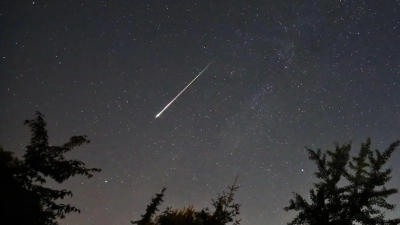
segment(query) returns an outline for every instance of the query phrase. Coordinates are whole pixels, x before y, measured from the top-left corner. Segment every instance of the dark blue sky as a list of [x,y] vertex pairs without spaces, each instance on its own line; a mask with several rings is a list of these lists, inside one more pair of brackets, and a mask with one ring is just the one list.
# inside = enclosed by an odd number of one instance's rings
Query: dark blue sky
[[[126,224],[140,217],[151,197],[163,187],[167,187],[164,206],[182,207],[192,205],[199,209],[205,207],[238,175],[241,187],[236,199],[241,205],[242,225],[262,224],[271,225],[288,223],[294,214],[283,211],[294,191],[307,195],[312,185],[315,166],[309,161],[304,147],[332,149],[334,140],[341,143],[352,141],[355,152],[367,137],[371,137],[375,148],[383,149],[399,138],[400,110],[400,2],[394,0],[336,1],[257,1],[118,1],[1,1],[0,6],[0,144],[20,157],[29,141],[29,133],[22,121],[34,118],[34,111],[40,111],[47,117],[50,140],[54,144],[61,144],[73,135],[87,134],[92,142],[68,155],[86,162],[89,167],[99,167],[104,170],[89,180],[77,177],[57,188],[72,189],[75,197],[65,200],[82,209],[82,214],[71,214],[59,224],[95,225]],[[158,118],[154,118],[199,72],[217,56],[213,64]],[[393,168],[393,179],[389,186],[400,187],[400,155],[396,152],[390,162]],[[400,196],[395,196],[390,202],[400,203]],[[400,217],[398,209],[387,215]]]

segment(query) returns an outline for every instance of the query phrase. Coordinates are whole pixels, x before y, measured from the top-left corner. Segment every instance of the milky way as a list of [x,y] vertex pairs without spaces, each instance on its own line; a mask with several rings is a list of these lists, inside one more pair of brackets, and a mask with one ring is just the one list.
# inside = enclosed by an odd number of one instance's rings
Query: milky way
[[[112,1],[46,1],[0,1],[1,36],[0,42],[0,145],[20,157],[29,141],[29,132],[22,121],[34,118],[35,110],[44,113],[48,125],[50,144],[63,144],[70,136],[85,134],[91,139],[90,145],[81,147],[66,156],[84,161],[88,167],[103,168],[102,172],[89,179],[75,177],[60,186],[50,183],[55,188],[72,189],[74,196],[64,200],[81,209],[81,214],[69,214],[60,225],[120,225],[138,219],[155,193],[166,187],[165,200],[160,209],[169,206],[176,208],[192,205],[199,209],[210,205],[212,199],[239,175],[238,182],[241,186],[235,198],[241,205],[242,224],[286,224],[295,213],[282,211],[295,191],[307,197],[312,185],[316,168],[308,159],[304,146],[321,150],[333,149],[335,141],[342,143],[352,141],[355,150],[370,136],[374,148],[383,149],[399,138],[400,108],[399,1],[346,1],[282,0],[260,1],[162,1],[158,0]],[[218,59],[207,70],[203,79],[197,79],[160,118],[154,119],[155,113],[181,90],[183,86],[218,54]],[[389,163],[393,169],[393,178],[387,187],[400,187],[400,153],[396,152]],[[400,217],[398,208],[386,215]],[[400,203],[400,195],[396,195],[389,202]]]

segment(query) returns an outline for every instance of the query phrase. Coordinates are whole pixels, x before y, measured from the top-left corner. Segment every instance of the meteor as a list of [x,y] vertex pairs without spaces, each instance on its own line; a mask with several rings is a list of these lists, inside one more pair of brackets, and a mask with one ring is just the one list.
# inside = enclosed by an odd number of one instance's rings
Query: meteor
[[156,118],[160,116],[176,99],[193,83],[206,69],[207,71],[207,68],[218,58],[216,57],[194,78],[182,91],[178,93],[176,97],[171,100],[155,117]]

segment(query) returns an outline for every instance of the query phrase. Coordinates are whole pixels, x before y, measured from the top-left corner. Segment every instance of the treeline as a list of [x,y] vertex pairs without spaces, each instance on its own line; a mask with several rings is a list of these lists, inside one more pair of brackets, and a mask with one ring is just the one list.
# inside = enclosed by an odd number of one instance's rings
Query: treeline
[[[350,157],[351,144],[340,145],[335,142],[335,150],[324,153],[320,150],[307,149],[310,159],[316,164],[318,169],[314,174],[319,180],[310,191],[311,202],[294,192],[294,198],[289,201],[289,205],[283,209],[287,211],[293,210],[299,213],[288,225],[352,225],[356,224],[371,225],[393,225],[400,224],[400,218],[394,219],[387,219],[384,213],[388,210],[394,210],[396,205],[388,203],[387,198],[398,192],[397,188],[387,188],[386,184],[390,181],[392,170],[387,167],[387,162],[400,143],[400,141],[393,142],[385,151],[371,150],[371,139],[366,140],[355,157]],[[0,146],[0,224],[31,225],[57,225],[57,219],[64,219],[67,213],[76,212],[80,213],[79,209],[68,204],[56,203],[67,196],[72,196],[72,192],[67,190],[56,190],[43,186],[49,178],[61,184],[72,176],[81,175],[89,178],[101,170],[97,168],[86,168],[84,162],[77,160],[67,160],[63,155],[81,145],[90,143],[86,136],[74,136],[65,144],[58,146],[48,144],[48,136],[44,117],[40,112],[36,112],[36,118],[24,122],[31,129],[31,140],[22,159],[15,158],[12,152],[6,151]],[[197,211],[192,205],[181,209],[173,209],[169,206],[157,216],[158,208],[162,202],[166,189],[164,188],[155,196],[147,206],[146,210],[139,220],[131,221],[132,224],[143,225],[223,225],[228,224],[239,225],[241,220],[236,218],[239,214],[240,204],[234,202],[234,196],[239,187],[236,176],[234,183],[228,187],[228,191],[220,194],[212,203],[212,209],[206,208]],[[343,185],[339,185],[339,181],[348,181]]]

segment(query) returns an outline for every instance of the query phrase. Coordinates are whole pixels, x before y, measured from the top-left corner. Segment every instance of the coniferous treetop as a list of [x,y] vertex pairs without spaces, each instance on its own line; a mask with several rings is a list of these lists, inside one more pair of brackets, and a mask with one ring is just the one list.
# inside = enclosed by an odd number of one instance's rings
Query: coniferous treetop
[[[335,150],[322,154],[321,150],[315,151],[311,149],[307,149],[310,159],[316,163],[318,170],[315,175],[319,180],[310,191],[311,203],[308,203],[303,197],[294,192],[294,199],[289,200],[289,205],[283,209],[287,211],[292,210],[298,211],[298,214],[289,225],[298,225],[302,224],[315,225],[323,224],[330,225],[344,224],[342,225],[363,224],[367,225],[376,224],[394,225],[400,223],[400,219],[385,219],[385,210],[393,210],[396,206],[387,202],[388,197],[398,192],[397,188],[386,188],[386,184],[391,178],[391,168],[383,169],[391,155],[400,143],[399,141],[394,142],[383,152],[371,150],[371,140],[367,139],[366,143],[362,143],[361,148],[357,156],[350,158],[351,143],[340,146],[336,142]],[[345,179],[348,183],[344,185],[338,185],[341,179]]]

